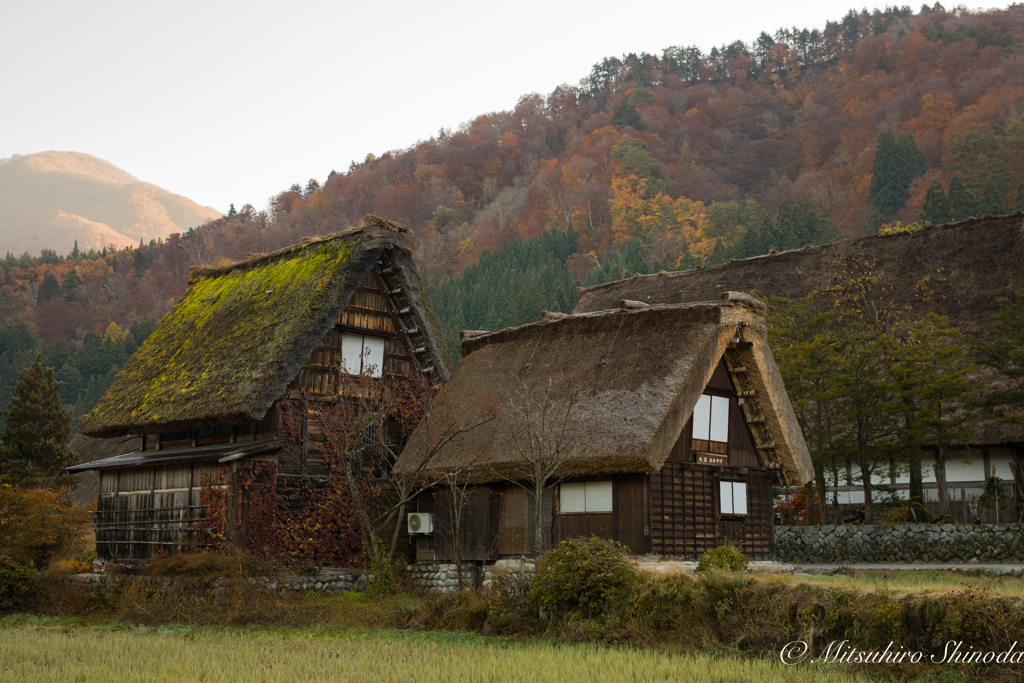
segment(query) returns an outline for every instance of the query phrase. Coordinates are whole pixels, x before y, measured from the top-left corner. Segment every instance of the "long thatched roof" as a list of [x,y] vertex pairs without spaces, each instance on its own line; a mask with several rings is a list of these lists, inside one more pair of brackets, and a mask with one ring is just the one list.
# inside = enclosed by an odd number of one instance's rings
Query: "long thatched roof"
[[[777,470],[787,483],[804,483],[814,476],[809,454],[767,342],[764,304],[745,294],[729,293],[718,301],[680,305],[642,306],[627,302],[615,309],[578,315],[546,315],[543,321],[491,333],[464,333],[462,357],[438,402],[452,424],[465,424],[490,407],[496,418],[463,434],[441,448],[425,469],[436,474],[473,465],[468,479],[479,482],[524,478],[527,460],[513,442],[525,443],[531,435],[553,446],[555,441],[572,442],[572,454],[558,470],[558,476],[591,476],[655,472],[663,466],[723,355],[734,366],[743,366],[775,444],[764,465]],[[437,425],[421,424],[414,432],[398,466],[407,468],[432,450],[431,440]],[[538,426],[546,396],[554,407],[547,415],[568,420],[562,437],[560,428]]]
[[452,365],[417,272],[407,230],[383,219],[368,215],[359,227],[224,267],[196,271],[187,292],[128,362],[78,431],[93,437],[176,431],[193,427],[243,423],[262,419],[336,320],[354,292],[386,250],[397,265],[401,285],[428,340],[428,351],[441,378],[446,379]]
[[[702,269],[635,276],[629,279],[580,289],[576,313],[604,310],[624,298],[656,305],[715,298],[723,291],[756,291],[759,296],[798,299],[817,289],[829,275],[844,267],[850,258],[868,266],[879,279],[877,287],[912,319],[931,312],[946,316],[968,338],[990,339],[992,332],[988,317],[998,312],[998,298],[1008,298],[1024,289],[1024,214],[973,219],[953,224],[931,226],[912,233],[866,237],[741,260]],[[976,434],[975,443],[999,443],[1024,441],[1024,428],[992,421],[983,424]],[[997,379],[986,373],[980,385],[996,385]]]

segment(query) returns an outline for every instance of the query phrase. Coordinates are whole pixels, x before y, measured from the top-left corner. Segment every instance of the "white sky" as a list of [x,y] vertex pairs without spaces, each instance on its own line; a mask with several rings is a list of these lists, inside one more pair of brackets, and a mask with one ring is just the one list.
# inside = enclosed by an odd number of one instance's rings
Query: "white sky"
[[782,25],[824,29],[826,20],[840,20],[855,0],[823,0],[780,3],[746,0],[724,3],[648,0],[641,2],[522,0],[513,3],[455,2],[319,2],[204,1],[0,0],[0,158],[49,150],[84,152],[103,158],[139,178],[222,211],[248,203],[263,209],[271,195],[314,177],[322,183],[332,168],[343,173],[351,160],[406,147],[489,111],[512,109],[521,95],[533,92],[545,94],[561,83],[577,84],[602,57],[630,52],[658,54],[669,45],[696,44],[704,50],[740,39],[750,44],[762,30],[772,33]]

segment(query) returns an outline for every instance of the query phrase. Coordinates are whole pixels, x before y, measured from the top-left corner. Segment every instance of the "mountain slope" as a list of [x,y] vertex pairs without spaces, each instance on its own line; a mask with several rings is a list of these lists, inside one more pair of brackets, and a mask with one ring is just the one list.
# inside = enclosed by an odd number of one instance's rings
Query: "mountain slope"
[[219,212],[146,182],[142,182],[107,162],[84,153],[50,151],[0,160],[0,252],[38,254],[42,248],[49,248],[63,254],[70,252],[76,239],[81,250],[127,247],[166,236],[220,217]]

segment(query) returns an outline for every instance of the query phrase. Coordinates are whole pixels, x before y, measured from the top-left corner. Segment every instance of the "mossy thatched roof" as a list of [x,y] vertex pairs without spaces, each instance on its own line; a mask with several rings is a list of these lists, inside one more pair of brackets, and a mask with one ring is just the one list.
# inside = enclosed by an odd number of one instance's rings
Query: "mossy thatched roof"
[[[998,312],[998,298],[1007,298],[1024,289],[1024,214],[973,219],[954,224],[931,226],[912,233],[866,237],[741,260],[703,269],[634,276],[628,279],[581,289],[574,313],[603,310],[625,298],[651,304],[668,304],[715,298],[723,291],[756,291],[759,296],[798,299],[812,291],[847,258],[874,264],[873,271],[881,277],[877,285],[913,318],[932,312],[944,315],[969,338],[989,339],[993,333],[987,318]],[[989,420],[976,431],[975,444],[1024,441],[1024,428]],[[999,379],[986,372],[979,384],[996,386]],[[923,282],[927,296],[923,296],[917,284]]]
[[[425,470],[434,474],[473,462],[472,480],[480,482],[523,478],[525,459],[508,443],[515,432],[524,438],[529,430],[517,408],[529,391],[535,421],[549,382],[554,382],[550,397],[560,411],[572,401],[566,432],[575,442],[573,456],[558,470],[558,476],[592,476],[655,472],[663,466],[721,358],[728,351],[732,363],[744,366],[777,447],[773,462],[789,484],[802,484],[814,476],[808,451],[766,340],[765,305],[746,295],[731,293],[725,300],[695,304],[643,307],[624,300],[621,308],[581,315],[547,315],[539,322],[490,333],[466,333],[461,358],[438,401],[443,418],[464,425],[489,406],[495,410],[495,419],[459,436],[441,449]],[[397,467],[402,468],[431,450],[430,437],[439,430],[426,419],[414,432]],[[737,334],[753,344],[731,345]]]
[[285,390],[317,344],[331,328],[356,289],[386,249],[399,267],[402,286],[429,339],[429,352],[442,380],[447,378],[451,364],[437,324],[427,303],[405,228],[369,215],[360,227],[220,268],[197,270],[186,293],[129,361],[78,431],[92,437],[175,431],[202,426],[250,422],[261,419]]

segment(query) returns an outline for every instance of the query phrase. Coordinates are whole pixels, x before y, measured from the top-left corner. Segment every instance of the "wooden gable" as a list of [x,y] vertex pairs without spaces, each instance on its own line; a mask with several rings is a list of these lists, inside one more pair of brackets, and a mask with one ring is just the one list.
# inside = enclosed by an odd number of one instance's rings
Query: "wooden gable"
[[[727,465],[732,466],[760,468],[764,466],[760,461],[753,436],[738,401],[739,397],[723,358],[719,362],[704,392],[729,399],[728,440]],[[696,450],[693,438],[693,415],[691,415],[672,450],[668,460],[678,462],[698,462],[698,453],[702,444],[697,444]]]

